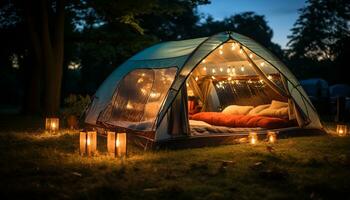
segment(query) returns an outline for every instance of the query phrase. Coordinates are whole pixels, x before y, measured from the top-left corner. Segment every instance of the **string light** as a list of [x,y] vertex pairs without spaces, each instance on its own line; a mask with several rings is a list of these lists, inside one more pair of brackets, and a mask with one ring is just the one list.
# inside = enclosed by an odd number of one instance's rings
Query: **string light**
[[216,71],[213,67],[212,72],[214,75],[216,72]]
[[189,87],[189,83],[186,83],[186,86]]
[[221,50],[219,50],[219,54],[222,55],[223,53],[223,51]]
[[229,68],[231,67],[227,68],[227,73],[230,73],[231,72],[231,68]]
[[245,70],[244,66],[243,66],[240,68],[243,73]]
[[253,58],[253,54],[251,52],[249,55],[250,58]]
[[232,77],[229,77],[228,80],[231,81],[232,79]]
[[198,81],[198,77],[199,76],[195,77],[195,81]]
[[250,79],[246,82],[249,84],[253,83],[252,82]]
[[268,75],[268,79],[271,80],[272,80],[273,77],[270,75]]
[[243,50],[241,48],[239,52],[241,55],[243,52]]
[[213,76],[210,77],[214,80],[217,79]]
[[219,72],[223,72],[223,68],[221,66],[219,70],[221,71]]
[[261,78],[259,81],[261,84],[264,83],[264,82]]
[[202,63],[206,63],[206,59],[204,59],[203,58]]
[[263,61],[262,63],[259,64],[263,67],[265,64]]
[[231,50],[235,50],[236,46],[236,44],[234,43],[232,43],[231,48]]
[[203,67],[203,70],[206,71],[208,69],[205,67]]
[[223,49],[223,45],[222,44],[219,48],[221,51]]

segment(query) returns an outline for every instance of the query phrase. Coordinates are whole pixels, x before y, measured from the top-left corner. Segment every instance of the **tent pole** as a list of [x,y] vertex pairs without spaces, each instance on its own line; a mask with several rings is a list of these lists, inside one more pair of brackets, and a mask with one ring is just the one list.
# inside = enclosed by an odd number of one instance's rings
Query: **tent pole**
[[284,91],[277,86],[271,81],[267,78],[263,71],[256,65],[248,55],[242,46],[240,48],[243,52],[248,61],[253,67],[253,68],[255,71],[264,81],[271,89],[279,95],[290,98],[289,97],[289,95]]

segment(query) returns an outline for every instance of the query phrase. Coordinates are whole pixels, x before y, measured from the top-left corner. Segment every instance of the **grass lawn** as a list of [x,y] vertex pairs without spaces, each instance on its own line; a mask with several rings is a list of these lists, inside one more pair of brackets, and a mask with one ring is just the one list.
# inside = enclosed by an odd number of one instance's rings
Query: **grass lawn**
[[317,136],[292,138],[280,140],[270,148],[267,143],[261,142],[257,145],[241,144],[207,148],[170,151],[149,151],[145,152],[135,147],[129,147],[129,157],[123,161],[106,156],[106,139],[102,137],[98,138],[99,155],[95,157],[81,157],[78,150],[79,142],[79,134],[75,132],[62,131],[57,134],[42,133],[36,132],[7,131],[0,134],[0,157],[1,161],[0,170],[1,183],[0,188],[2,199],[11,198],[25,198],[32,197],[44,199],[50,198],[109,199],[346,199],[350,199],[350,137]]

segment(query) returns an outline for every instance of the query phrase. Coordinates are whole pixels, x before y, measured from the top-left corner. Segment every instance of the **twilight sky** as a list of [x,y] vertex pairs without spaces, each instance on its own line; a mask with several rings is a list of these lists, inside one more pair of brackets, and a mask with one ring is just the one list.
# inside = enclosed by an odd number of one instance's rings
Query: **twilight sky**
[[212,15],[215,19],[219,20],[225,17],[238,13],[249,11],[255,12],[260,15],[265,15],[265,19],[267,20],[268,24],[273,30],[274,35],[272,40],[282,46],[282,48],[286,48],[286,43],[288,42],[287,35],[291,34],[290,30],[295,22],[298,16],[298,9],[303,7],[305,4],[305,0],[211,0],[211,4],[199,6],[199,12],[204,14],[208,14]]

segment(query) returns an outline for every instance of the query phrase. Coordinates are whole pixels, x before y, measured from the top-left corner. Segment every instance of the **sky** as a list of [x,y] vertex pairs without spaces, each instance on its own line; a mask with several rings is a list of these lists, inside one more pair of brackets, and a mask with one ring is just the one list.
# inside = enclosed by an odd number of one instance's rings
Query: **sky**
[[272,41],[281,45],[282,48],[286,48],[286,45],[288,41],[287,36],[291,34],[290,30],[297,19],[299,15],[298,10],[299,9],[305,6],[305,0],[211,0],[211,4],[199,6],[198,11],[206,15],[209,14],[213,16],[215,20],[220,20],[231,15],[239,13],[248,11],[252,11],[260,15],[264,15],[266,20],[273,31],[273,36]]

